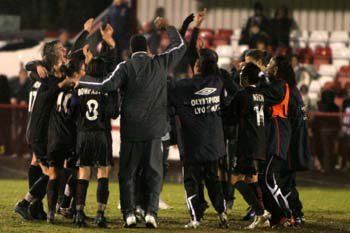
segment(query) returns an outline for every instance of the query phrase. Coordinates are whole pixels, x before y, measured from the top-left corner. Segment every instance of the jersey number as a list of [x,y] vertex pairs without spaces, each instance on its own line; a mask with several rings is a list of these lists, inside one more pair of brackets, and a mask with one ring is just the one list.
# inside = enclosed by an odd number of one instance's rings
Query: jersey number
[[31,91],[29,94],[29,102],[28,111],[31,112],[32,112],[34,104],[36,99],[37,93],[37,91]]
[[72,95],[73,94],[69,93],[65,95],[64,96],[64,92],[61,92],[58,97],[57,102],[57,110],[58,112],[62,112],[63,109],[64,113],[68,113],[68,103],[72,96]]
[[97,120],[98,116],[98,102],[96,100],[92,99],[88,101],[87,101],[86,105],[87,105],[86,118],[91,121]]
[[264,126],[264,110],[263,105],[255,105],[254,108],[255,113],[256,111],[257,122],[257,126]]

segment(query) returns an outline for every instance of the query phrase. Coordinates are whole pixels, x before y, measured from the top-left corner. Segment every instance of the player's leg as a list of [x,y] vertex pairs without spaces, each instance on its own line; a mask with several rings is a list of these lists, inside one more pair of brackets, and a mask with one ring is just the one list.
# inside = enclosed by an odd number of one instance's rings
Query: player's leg
[[77,213],[75,217],[75,222],[78,227],[82,227],[85,226],[85,215],[84,210],[89,182],[91,175],[91,167],[89,166],[80,166],[79,168],[77,184],[76,191],[76,207]]
[[59,211],[64,217],[68,218],[72,218],[76,213],[76,208],[75,199],[76,193],[77,179],[78,169],[79,169],[76,165],[77,159],[76,154],[72,152],[70,157],[66,159],[65,166],[65,171],[69,170],[70,175],[68,178],[66,183],[64,183],[65,187],[64,190],[63,199],[61,203],[60,202],[60,207]]
[[140,166],[141,160],[143,153],[143,142],[129,142],[125,140],[121,142],[120,156],[119,163],[119,173],[120,197],[121,209],[123,216],[125,222],[124,227],[136,227],[135,204],[135,182],[138,170]]
[[[191,218],[190,222],[184,227],[189,228],[197,228],[199,225],[204,213],[203,209],[201,207],[201,202],[199,194],[199,186],[202,182],[201,169],[201,165],[199,164],[187,163],[185,161],[183,167],[184,185],[186,193],[186,199],[187,207],[188,207]],[[202,184],[202,188],[203,190],[203,186]]]
[[209,162],[204,165],[204,170],[202,176],[204,177],[206,186],[208,190],[209,197],[215,209],[218,214],[219,220],[219,226],[223,228],[227,228],[228,226],[225,203],[224,197],[220,180],[219,181],[218,172],[219,162],[217,161],[213,161],[215,162]]
[[33,185],[40,177],[43,174],[38,162],[37,161],[35,154],[33,152],[32,158],[29,169],[28,170],[28,176],[29,190]]
[[105,210],[107,205],[109,194],[109,174],[111,170],[111,166],[100,166],[102,167],[98,167],[97,176],[98,181],[97,190],[96,197],[97,195],[97,212],[95,220],[95,222],[99,227],[104,228],[107,226],[106,219],[104,215]]
[[144,166],[144,180],[146,187],[145,194],[145,198],[147,206],[145,210],[146,214],[145,218],[146,226],[149,228],[157,228],[157,219],[159,204],[159,200],[163,178],[163,155],[161,143],[161,139],[156,139],[149,141],[145,142],[143,166]]
[[46,161],[46,156],[44,156],[44,150],[37,150],[41,154],[35,153],[38,162],[43,174],[39,177],[31,187],[28,193],[24,197],[21,201],[16,204],[14,211],[20,215],[26,220],[29,220],[33,218],[43,220],[47,218],[46,214],[43,209],[42,200],[46,194],[46,190],[48,179],[48,169]]
[[[162,142],[163,160],[163,179],[164,181],[165,177],[167,174],[169,166],[168,157],[169,157],[170,139],[170,134],[168,133],[162,138]],[[159,208],[164,210],[169,208],[171,207],[160,198],[159,204]],[[162,185],[162,190],[163,188],[163,183]]]

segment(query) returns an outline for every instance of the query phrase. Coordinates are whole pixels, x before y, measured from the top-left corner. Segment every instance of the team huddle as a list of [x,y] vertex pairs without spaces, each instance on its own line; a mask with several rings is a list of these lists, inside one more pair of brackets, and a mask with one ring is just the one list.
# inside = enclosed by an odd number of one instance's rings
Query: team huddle
[[[121,209],[125,227],[130,228],[142,222],[149,228],[157,228],[159,199],[167,169],[167,160],[170,144],[178,144],[183,170],[183,178],[190,218],[186,228],[198,228],[208,206],[204,196],[204,186],[208,191],[210,200],[217,213],[220,227],[227,228],[229,224],[227,213],[233,204],[233,190],[238,190],[250,207],[246,219],[251,221],[246,228],[251,229],[277,226],[288,227],[305,222],[295,180],[296,171],[307,170],[309,166],[306,117],[303,108],[303,101],[297,88],[293,70],[287,58],[282,56],[273,57],[266,63],[267,54],[259,50],[249,50],[245,53],[238,71],[230,73],[218,67],[218,56],[215,51],[197,44],[200,27],[206,15],[206,9],[196,15],[192,14],[185,19],[179,32],[163,18],[157,18],[154,23],[157,29],[167,33],[171,42],[167,50],[158,54],[150,54],[146,38],[142,35],[133,35],[130,40],[131,57],[116,65],[116,44],[113,38],[113,28],[108,24],[100,29],[102,47],[97,54],[90,51],[87,40],[92,27],[93,19],[87,21],[82,32],[69,52],[59,41],[47,42],[44,47],[41,60],[32,61],[26,65],[33,83],[29,98],[29,116],[26,138],[33,155],[28,172],[29,190],[14,209],[25,220],[40,219],[54,224],[56,213],[72,219],[78,227],[86,226],[87,217],[84,212],[87,193],[93,167],[97,167],[97,207],[94,222],[101,228],[107,227],[105,212],[109,196],[109,174],[113,165],[111,125],[111,120],[120,117],[121,140],[118,172]],[[195,24],[189,41],[185,42],[185,34],[191,22]],[[44,210],[43,201],[46,194],[47,200],[47,214]],[[189,72],[193,75],[185,78],[183,74]]]

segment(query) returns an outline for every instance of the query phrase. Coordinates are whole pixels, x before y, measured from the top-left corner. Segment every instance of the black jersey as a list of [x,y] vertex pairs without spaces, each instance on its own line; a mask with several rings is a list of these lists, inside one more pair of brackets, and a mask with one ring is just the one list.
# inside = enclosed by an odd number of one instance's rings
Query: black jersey
[[37,142],[43,142],[47,141],[47,137],[49,121],[51,110],[54,104],[58,94],[59,90],[58,84],[61,80],[53,76],[50,76],[45,79],[39,79],[35,73],[31,73],[31,76],[34,81],[31,89],[29,95],[29,104],[28,111],[29,113],[27,126],[26,137],[28,144],[31,144]]
[[259,160],[265,160],[266,145],[265,134],[265,114],[264,110],[265,104],[265,98],[261,91],[260,91],[254,86],[249,86],[244,89],[240,90],[232,102],[232,106],[231,110],[236,116],[236,121],[238,124],[238,143],[237,154],[239,158],[243,158]]
[[48,152],[70,150],[75,147],[76,137],[76,127],[74,119],[72,117],[73,113],[71,103],[73,93],[72,89],[68,88],[63,88],[59,93],[56,99],[56,104],[52,108],[50,116],[48,136]]
[[81,87],[76,90],[75,97],[76,99],[74,105],[76,105],[77,117],[77,131],[92,131],[111,130],[111,118],[117,118],[119,111],[118,100],[117,96],[115,92],[107,93],[103,93],[100,91],[89,88]]
[[175,108],[181,122],[182,134],[182,140],[184,152],[184,160],[187,162],[203,162],[214,161],[225,155],[224,137],[223,132],[222,121],[220,111],[221,100],[220,96],[223,88],[222,82],[218,76],[212,76],[204,77],[196,76],[192,79],[184,79],[176,82],[170,87],[169,94],[169,99],[171,103]]

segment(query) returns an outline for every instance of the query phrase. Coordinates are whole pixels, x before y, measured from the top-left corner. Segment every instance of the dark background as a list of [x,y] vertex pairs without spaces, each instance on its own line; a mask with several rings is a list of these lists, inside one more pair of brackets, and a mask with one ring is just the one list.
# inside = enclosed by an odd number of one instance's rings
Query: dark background
[[113,0],[0,0],[0,15],[17,15],[21,16],[21,30],[30,29],[59,30],[64,28],[72,32],[79,32],[82,28],[83,23],[89,18],[98,16],[101,12],[111,4]]

